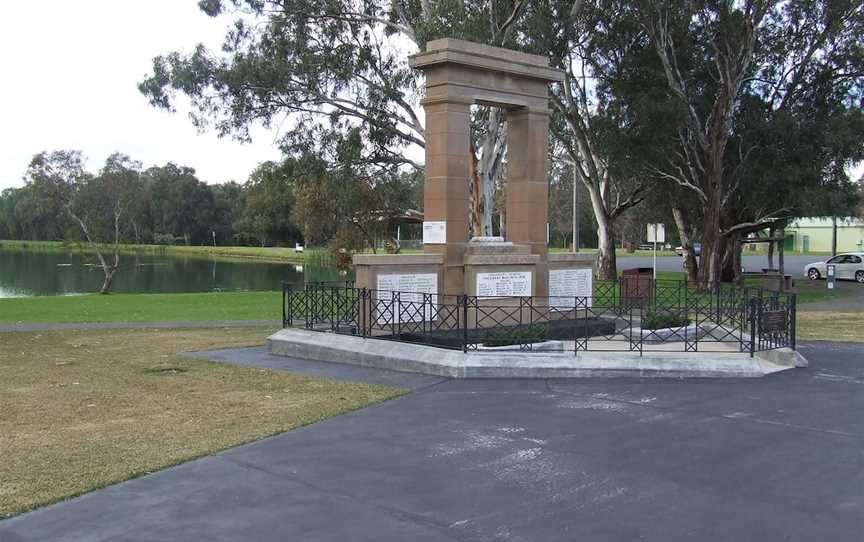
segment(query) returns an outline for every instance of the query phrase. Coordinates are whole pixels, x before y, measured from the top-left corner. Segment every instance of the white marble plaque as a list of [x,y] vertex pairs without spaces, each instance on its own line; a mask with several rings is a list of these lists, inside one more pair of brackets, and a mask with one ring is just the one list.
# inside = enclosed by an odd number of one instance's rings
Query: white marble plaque
[[524,272],[507,272],[477,273],[476,278],[476,296],[501,297],[532,296],[532,272],[526,271]]
[[591,307],[593,292],[593,271],[589,268],[569,269],[551,270],[549,276],[549,287],[550,305],[553,310],[562,311],[572,310],[576,305],[576,297],[585,297],[586,307]]
[[423,244],[446,244],[446,221],[423,221]]
[[[412,274],[378,274],[377,279],[377,319],[379,325],[407,322],[419,322],[433,319],[435,312],[434,307],[437,302],[438,278],[437,273],[414,273]],[[431,303],[424,303],[424,294],[431,294]],[[396,295],[398,291],[398,302]]]

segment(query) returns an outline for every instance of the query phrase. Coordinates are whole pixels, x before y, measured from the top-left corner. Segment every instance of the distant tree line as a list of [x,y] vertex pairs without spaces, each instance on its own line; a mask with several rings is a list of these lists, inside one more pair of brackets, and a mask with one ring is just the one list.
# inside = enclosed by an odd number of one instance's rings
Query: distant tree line
[[[143,169],[140,163],[120,153],[111,154],[101,170],[94,173],[85,171],[80,151],[55,151],[36,154],[26,170],[24,187],[7,189],[0,193],[0,239],[87,241],[79,219],[85,218],[94,224],[93,237],[100,243],[223,245],[292,246],[296,243],[324,245],[336,238],[343,248],[355,250],[377,245],[391,233],[393,217],[420,206],[421,176],[397,172],[374,179],[345,168],[331,169],[322,161],[311,157],[287,158],[279,162],[270,161],[260,164],[242,185],[235,182],[211,185],[201,181],[193,168],[172,163]],[[114,211],[119,211],[114,237]]]
[[152,244],[201,244],[213,242],[213,231],[219,244],[232,243],[235,235],[240,232],[235,225],[244,209],[243,187],[233,182],[217,185],[208,185],[198,179],[193,168],[170,163],[143,169],[140,163],[120,153],[111,154],[101,170],[95,173],[86,171],[80,151],[54,151],[37,154],[26,169],[24,187],[6,189],[0,195],[0,238],[28,240],[81,240],[80,226],[68,211],[74,209],[91,220],[110,211],[103,207],[108,204],[93,195],[106,193],[105,180],[112,175],[124,176],[124,183],[115,187],[116,199],[122,201],[122,213],[118,225],[119,241],[124,243]]

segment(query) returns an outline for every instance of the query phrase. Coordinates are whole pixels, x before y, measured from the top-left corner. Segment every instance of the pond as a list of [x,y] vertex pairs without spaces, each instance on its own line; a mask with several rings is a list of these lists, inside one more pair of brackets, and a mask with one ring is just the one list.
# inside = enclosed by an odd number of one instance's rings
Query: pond
[[[282,281],[301,284],[307,281],[340,280],[338,271],[333,268],[302,266],[293,264],[178,256],[165,256],[146,254],[122,254],[112,289],[113,293],[169,293],[225,291],[279,291]],[[104,277],[95,255],[77,252],[59,252],[0,249],[0,298],[57,295],[73,295],[98,292]]]

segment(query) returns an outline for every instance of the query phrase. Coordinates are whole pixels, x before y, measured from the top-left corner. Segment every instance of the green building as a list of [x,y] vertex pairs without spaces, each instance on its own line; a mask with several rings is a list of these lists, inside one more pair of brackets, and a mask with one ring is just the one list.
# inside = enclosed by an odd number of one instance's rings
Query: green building
[[[800,218],[791,223],[786,230],[788,248],[805,253],[810,252],[825,252],[830,253],[832,249],[832,236],[833,222],[831,218]],[[836,218],[837,232],[837,252],[849,252],[864,251],[864,220],[852,217]],[[789,236],[793,237],[790,243]]]

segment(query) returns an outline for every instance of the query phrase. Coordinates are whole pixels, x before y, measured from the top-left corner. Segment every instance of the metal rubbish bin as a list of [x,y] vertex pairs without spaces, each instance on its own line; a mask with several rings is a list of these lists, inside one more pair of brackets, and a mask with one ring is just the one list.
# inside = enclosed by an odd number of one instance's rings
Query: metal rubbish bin
[[621,296],[622,304],[627,307],[640,305],[647,306],[651,303],[653,296],[653,269],[646,267],[624,269],[621,284]]

